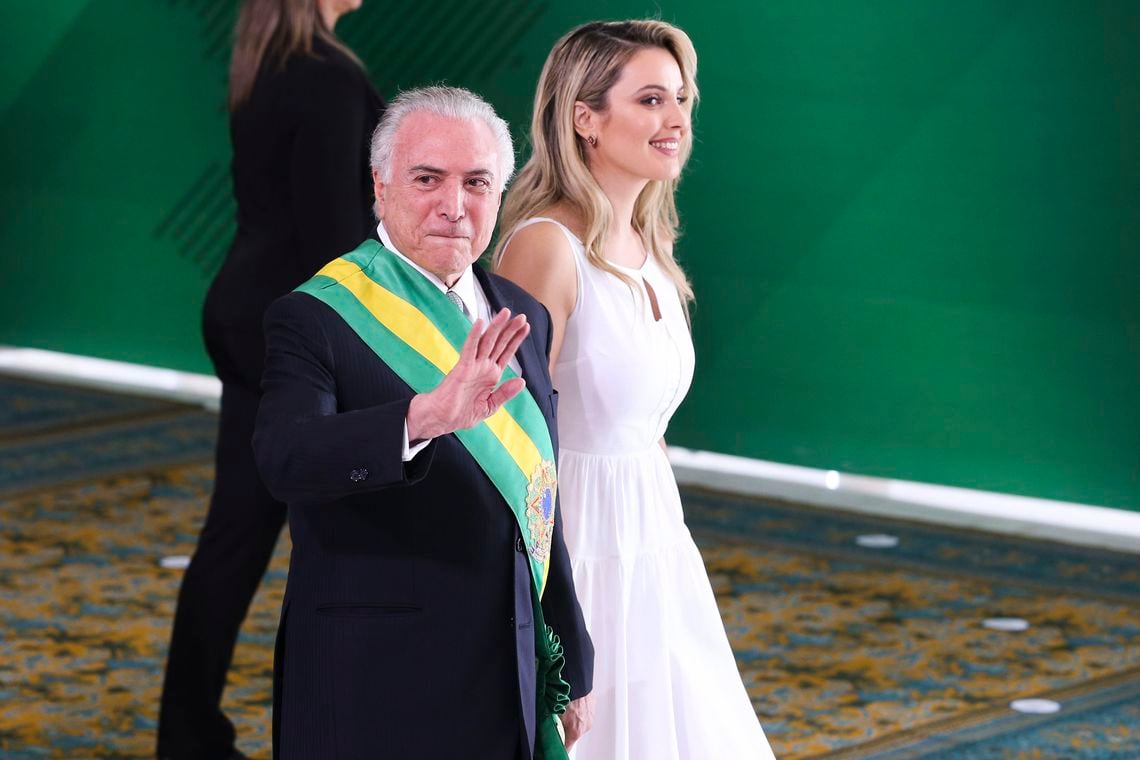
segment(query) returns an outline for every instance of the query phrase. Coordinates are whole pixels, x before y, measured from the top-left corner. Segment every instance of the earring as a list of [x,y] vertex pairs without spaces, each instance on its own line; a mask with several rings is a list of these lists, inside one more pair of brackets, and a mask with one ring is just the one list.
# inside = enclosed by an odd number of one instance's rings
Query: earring
[[598,141],[596,135],[591,134],[587,138],[588,143],[593,147],[596,147]]

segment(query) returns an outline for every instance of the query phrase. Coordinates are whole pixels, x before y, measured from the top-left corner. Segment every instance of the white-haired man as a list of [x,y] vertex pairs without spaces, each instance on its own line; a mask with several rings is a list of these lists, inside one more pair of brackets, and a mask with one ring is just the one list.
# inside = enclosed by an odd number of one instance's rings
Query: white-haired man
[[568,744],[589,724],[593,651],[574,592],[557,510],[555,399],[547,368],[550,324],[544,308],[519,288],[473,265],[491,238],[503,189],[514,168],[507,126],[482,99],[463,89],[436,87],[406,92],[391,103],[373,137],[372,162],[378,218],[377,237],[328,265],[296,291],[275,302],[266,314],[267,357],[254,448],[265,483],[276,497],[288,503],[293,550],[275,657],[274,732],[276,758],[564,758],[556,714],[574,699],[566,724]]

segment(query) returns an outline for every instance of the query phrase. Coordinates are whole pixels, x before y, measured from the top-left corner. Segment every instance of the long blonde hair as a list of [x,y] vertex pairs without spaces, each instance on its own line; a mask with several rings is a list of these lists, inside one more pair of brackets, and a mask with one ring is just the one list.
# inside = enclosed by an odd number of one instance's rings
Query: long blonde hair
[[[498,265],[515,226],[562,201],[580,213],[585,222],[583,243],[589,263],[634,285],[629,277],[604,259],[604,241],[613,222],[611,204],[587,167],[585,142],[575,131],[573,120],[575,102],[581,101],[597,112],[608,107],[608,95],[627,62],[642,48],[663,48],[676,59],[686,91],[695,103],[698,94],[695,80],[697,61],[692,41],[681,29],[660,20],[632,20],[613,22],[592,22],[575,28],[556,43],[545,64],[537,86],[531,128],[532,155],[518,175],[504,203],[501,233],[493,260]],[[675,283],[684,304],[693,298],[692,286],[672,255],[670,245],[678,236],[679,220],[674,199],[678,179],[649,182],[636,199],[632,222],[651,254]],[[692,150],[691,131],[682,138],[680,154],[682,165]]]
[[326,27],[318,11],[316,0],[244,0],[235,28],[233,48],[229,71],[228,109],[235,112],[251,95],[258,75],[267,56],[271,56],[272,63],[279,68],[284,67],[286,60],[293,54],[313,55],[313,38],[318,37],[363,67],[358,57]]

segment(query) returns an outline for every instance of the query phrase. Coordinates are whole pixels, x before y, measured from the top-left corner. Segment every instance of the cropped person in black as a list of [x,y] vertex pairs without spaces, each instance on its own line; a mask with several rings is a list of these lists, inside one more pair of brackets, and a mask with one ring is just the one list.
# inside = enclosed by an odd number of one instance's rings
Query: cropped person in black
[[162,759],[243,757],[234,747],[234,727],[221,710],[221,698],[240,626],[267,566],[285,518],[285,505],[271,498],[258,476],[251,448],[265,349],[261,320],[269,303],[308,279],[327,262],[354,247],[375,228],[367,146],[384,107],[358,59],[331,31],[340,15],[359,6],[361,0],[245,0],[238,19],[230,71],[229,98],[233,185],[237,206],[237,231],[232,246],[206,297],[203,318],[204,341],[223,387],[216,457],[216,481],[207,517],[179,594],[160,707],[157,752]]

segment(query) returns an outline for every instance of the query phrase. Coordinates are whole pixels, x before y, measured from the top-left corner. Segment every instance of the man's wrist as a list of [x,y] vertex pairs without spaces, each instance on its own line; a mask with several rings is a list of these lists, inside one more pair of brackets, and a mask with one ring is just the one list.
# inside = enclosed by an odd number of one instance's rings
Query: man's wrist
[[414,396],[410,403],[406,418],[406,422],[409,445],[414,445],[450,432],[440,418],[430,393],[422,393]]

